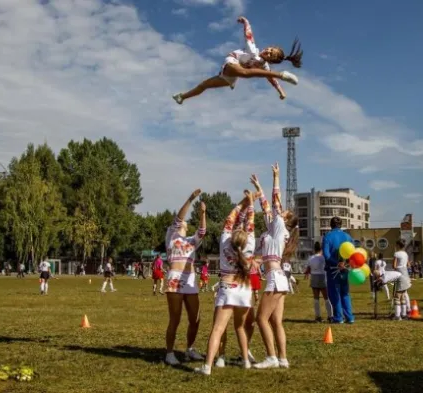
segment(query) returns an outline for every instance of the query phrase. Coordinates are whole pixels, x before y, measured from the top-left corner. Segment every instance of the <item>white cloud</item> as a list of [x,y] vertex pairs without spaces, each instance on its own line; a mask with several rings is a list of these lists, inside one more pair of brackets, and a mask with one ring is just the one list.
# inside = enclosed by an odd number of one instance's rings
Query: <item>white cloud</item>
[[368,174],[377,172],[380,170],[377,167],[373,166],[367,166],[360,169],[359,170],[360,173],[364,174]]
[[369,183],[370,188],[371,188],[376,191],[388,190],[392,189],[399,188],[402,186],[394,181],[388,180],[374,180]]
[[213,48],[208,50],[207,53],[213,56],[218,56],[222,59],[224,57],[229,53],[234,50],[239,48],[240,45],[237,43],[230,41],[231,42],[226,42]]
[[406,193],[404,196],[406,199],[414,203],[419,204],[423,199],[423,195],[422,193],[418,193],[412,192],[414,193]]
[[185,8],[177,8],[179,9],[174,9],[171,11],[173,15],[181,16],[186,17],[188,16],[188,10]]

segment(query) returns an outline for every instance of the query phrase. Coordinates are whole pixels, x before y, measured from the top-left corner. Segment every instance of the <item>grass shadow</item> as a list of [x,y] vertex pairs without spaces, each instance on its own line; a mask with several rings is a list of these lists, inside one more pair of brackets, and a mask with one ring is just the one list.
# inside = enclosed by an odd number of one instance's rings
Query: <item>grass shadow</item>
[[51,341],[51,338],[48,337],[43,339],[32,338],[24,337],[16,337],[0,336],[0,343],[7,343],[20,342],[43,343],[47,343]]
[[[81,351],[92,354],[127,359],[141,359],[149,363],[158,364],[164,362],[166,351],[164,348],[145,348],[122,345],[116,346],[110,348],[102,347],[86,347],[74,345],[63,346],[63,349],[71,351]],[[176,369],[189,372],[193,372],[193,369],[183,364],[175,366],[168,366]],[[175,356],[179,359],[184,359],[184,353],[175,350]]]
[[371,371],[367,373],[373,380],[375,384],[379,387],[381,393],[395,393],[402,392],[413,393],[417,393],[422,391],[421,383],[423,380],[423,371],[393,372],[375,372]]
[[[309,319],[288,319],[290,318],[282,320],[285,324],[286,322],[290,323],[294,323],[311,324],[318,324],[315,320]],[[320,322],[323,323],[328,323],[326,322]]]

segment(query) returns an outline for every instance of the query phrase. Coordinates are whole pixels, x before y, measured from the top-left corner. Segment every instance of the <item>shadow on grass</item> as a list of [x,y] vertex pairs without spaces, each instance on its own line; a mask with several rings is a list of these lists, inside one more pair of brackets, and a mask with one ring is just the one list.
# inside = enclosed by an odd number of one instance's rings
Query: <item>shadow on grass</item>
[[415,393],[420,393],[422,390],[421,383],[423,380],[423,371],[410,371],[408,372],[368,372],[368,375],[372,378],[374,382],[380,389],[380,393],[396,393],[400,392]]
[[[312,324],[318,324],[315,320],[309,319],[291,319],[287,318],[289,319],[283,319],[283,322],[294,323]],[[323,322],[321,323],[326,323],[324,322]]]
[[[71,351],[82,351],[84,352],[103,356],[127,359],[141,359],[147,362],[157,364],[164,362],[166,351],[164,348],[145,348],[128,346],[122,345],[109,348],[101,347],[85,347],[72,345],[62,347],[63,349]],[[168,366],[176,369],[189,372],[193,372],[193,369],[183,364],[175,366]],[[175,355],[179,360],[184,359],[184,353],[175,350]]]
[[51,341],[49,337],[42,339],[33,338],[23,337],[16,337],[0,336],[0,343],[4,343],[23,342],[42,343],[47,343]]

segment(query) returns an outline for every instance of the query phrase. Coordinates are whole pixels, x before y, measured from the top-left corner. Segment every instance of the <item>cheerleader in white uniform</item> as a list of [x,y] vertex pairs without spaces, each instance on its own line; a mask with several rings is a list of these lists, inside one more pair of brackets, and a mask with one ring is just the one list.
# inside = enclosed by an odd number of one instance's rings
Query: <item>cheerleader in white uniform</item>
[[234,88],[238,78],[266,78],[277,91],[281,100],[285,99],[286,94],[278,82],[278,78],[294,85],[298,85],[298,78],[293,74],[286,71],[279,72],[271,71],[269,64],[278,64],[284,61],[290,61],[294,67],[299,68],[302,66],[302,58],[303,52],[297,39],[294,42],[290,53],[287,57],[282,48],[276,47],[268,47],[260,52],[255,43],[252,30],[249,21],[244,17],[239,17],[238,22],[244,25],[245,50],[236,50],[228,54],[226,58],[219,74],[204,81],[188,92],[174,95],[173,98],[178,104],[182,104],[184,100],[200,95],[207,89],[226,87]]
[[48,293],[48,285],[49,287],[48,281],[51,276],[51,264],[44,258],[42,262],[41,262],[39,266],[40,276],[40,294],[43,295],[47,295]]
[[[223,231],[220,240],[220,268],[221,276],[219,288],[215,301],[215,311],[213,327],[209,339],[205,364],[200,368],[194,370],[205,375],[210,375],[212,364],[221,344],[221,339],[233,314],[235,328],[240,348],[244,368],[251,368],[248,353],[248,338],[245,328],[245,324],[251,308],[252,292],[249,281],[249,273],[251,266],[255,247],[254,224],[254,198],[252,193],[247,190],[245,199],[231,211],[225,222]],[[235,229],[240,221],[240,213],[247,208],[246,224],[244,229]]]
[[[279,183],[279,168],[277,163],[272,167],[273,174],[272,210],[271,210],[256,176],[252,175],[251,181],[261,194],[260,202],[264,215],[267,231],[262,234],[260,241],[263,262],[265,267],[267,285],[262,296],[257,315],[257,322],[266,348],[267,356],[263,362],[255,364],[254,368],[272,368],[279,367],[288,368],[289,364],[286,355],[286,335],[282,324],[285,296],[290,290],[288,279],[281,267],[281,259],[288,259],[295,251],[298,241],[298,218],[294,213],[288,210],[282,211],[281,197]],[[278,351],[278,358],[276,354],[274,344],[275,338]]]
[[186,360],[202,360],[203,358],[193,347],[198,331],[200,321],[199,312],[199,289],[197,283],[194,264],[195,260],[196,250],[199,248],[206,233],[206,206],[203,201],[200,204],[200,218],[199,227],[194,236],[188,237],[186,233],[187,229],[187,225],[184,220],[192,202],[196,197],[200,195],[201,190],[194,191],[182,207],[175,218],[173,224],[168,228],[166,236],[167,259],[170,266],[167,276],[167,287],[166,291],[169,315],[169,322],[166,334],[166,342],[167,352],[165,360],[166,364],[175,365],[181,364],[174,354],[174,347],[177,329],[180,322],[183,307],[184,305],[188,315],[187,348],[185,354]]
[[[375,267],[374,270],[379,272],[378,277],[382,277],[383,278],[386,272],[386,268],[387,264],[386,263],[383,259],[383,254],[381,253],[379,253],[378,258],[375,263]],[[382,286],[385,292],[387,299],[390,300],[390,295],[388,286],[385,284],[382,285]]]

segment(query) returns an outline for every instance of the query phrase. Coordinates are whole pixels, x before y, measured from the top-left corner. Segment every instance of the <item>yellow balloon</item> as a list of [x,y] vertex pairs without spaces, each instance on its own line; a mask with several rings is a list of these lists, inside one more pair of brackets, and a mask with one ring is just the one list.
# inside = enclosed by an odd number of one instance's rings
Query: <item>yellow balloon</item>
[[355,250],[355,251],[360,253],[364,256],[366,261],[367,261],[368,257],[368,253],[367,252],[364,248],[360,247]]
[[370,272],[370,267],[366,264],[362,265],[360,268],[363,272],[365,275],[365,277],[368,277],[369,276],[371,271]]
[[339,252],[342,258],[347,259],[349,259],[352,254],[356,251],[354,244],[350,242],[343,242],[340,247]]

